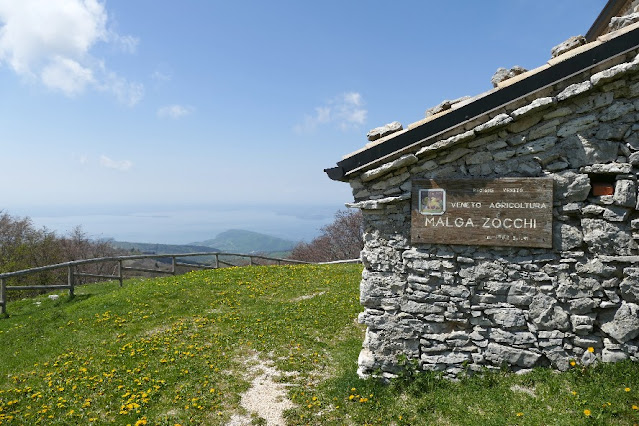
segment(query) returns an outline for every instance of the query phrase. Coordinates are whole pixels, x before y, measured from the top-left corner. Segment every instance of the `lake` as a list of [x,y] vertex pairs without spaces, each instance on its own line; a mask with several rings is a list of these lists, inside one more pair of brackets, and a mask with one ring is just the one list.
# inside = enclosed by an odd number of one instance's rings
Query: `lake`
[[213,205],[169,206],[164,205],[128,206],[92,206],[73,206],[69,207],[55,206],[8,207],[3,210],[11,215],[19,217],[29,216],[37,228],[45,227],[61,235],[66,234],[78,225],[92,238],[111,238],[120,241],[174,244],[184,244],[213,238],[221,232],[231,229],[240,229],[258,232],[295,241],[309,241],[318,235],[321,227],[334,221],[335,212],[346,207],[338,205],[251,205],[235,206]]

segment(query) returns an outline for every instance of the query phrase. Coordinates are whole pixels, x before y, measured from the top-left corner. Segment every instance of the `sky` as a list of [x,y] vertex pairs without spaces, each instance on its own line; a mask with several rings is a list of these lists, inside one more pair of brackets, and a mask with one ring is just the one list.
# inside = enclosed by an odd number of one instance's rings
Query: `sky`
[[[490,78],[498,67],[539,67],[549,59],[551,48],[574,35],[585,34],[607,1],[603,0],[486,0],[430,1],[327,0],[317,1],[117,0],[0,0],[0,211],[32,218],[35,224],[63,233],[80,224],[92,235],[150,242],[186,242],[207,239],[228,228],[264,230],[290,238],[311,238],[352,196],[349,184],[331,181],[324,172],[347,154],[364,146],[369,129],[397,120],[405,126],[424,117],[424,110],[446,100],[491,90]],[[174,219],[161,222],[139,219],[168,216]],[[267,222],[271,215],[279,215],[281,224]],[[186,226],[193,232],[180,234]]]

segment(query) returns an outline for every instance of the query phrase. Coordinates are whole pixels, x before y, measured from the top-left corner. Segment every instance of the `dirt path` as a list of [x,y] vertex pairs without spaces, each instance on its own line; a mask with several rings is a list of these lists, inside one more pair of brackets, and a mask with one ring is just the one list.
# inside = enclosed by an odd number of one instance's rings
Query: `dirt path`
[[275,381],[280,374],[278,370],[273,367],[271,362],[260,359],[258,354],[254,354],[251,358],[247,360],[247,364],[251,364],[248,370],[250,374],[256,374],[249,389],[242,396],[241,401],[241,405],[249,414],[250,416],[234,414],[227,426],[243,426],[251,423],[252,419],[250,414],[265,419],[267,425],[274,426],[285,425],[283,414],[284,410],[295,407],[294,405],[287,397],[286,385]]

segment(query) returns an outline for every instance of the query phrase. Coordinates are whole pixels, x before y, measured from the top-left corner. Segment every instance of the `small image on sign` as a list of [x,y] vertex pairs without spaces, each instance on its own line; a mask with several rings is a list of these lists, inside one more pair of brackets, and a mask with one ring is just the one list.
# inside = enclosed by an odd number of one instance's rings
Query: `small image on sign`
[[445,213],[446,209],[446,191],[443,189],[419,189],[419,212],[424,215],[441,215]]

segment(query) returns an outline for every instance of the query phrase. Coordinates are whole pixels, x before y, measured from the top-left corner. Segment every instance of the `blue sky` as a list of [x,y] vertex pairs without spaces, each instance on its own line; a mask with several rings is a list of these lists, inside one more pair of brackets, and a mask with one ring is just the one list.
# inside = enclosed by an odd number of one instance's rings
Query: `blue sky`
[[366,143],[367,130],[395,120],[405,125],[423,118],[424,110],[444,100],[491,90],[490,78],[497,68],[519,65],[529,69],[542,65],[550,56],[550,48],[571,36],[586,33],[606,0],[567,0],[353,1],[305,1],[19,0],[0,0],[0,138],[1,156],[0,210],[43,218],[60,206],[82,210],[168,205],[176,210],[191,205],[329,205],[338,208],[351,199],[349,184],[330,181],[323,170]]

